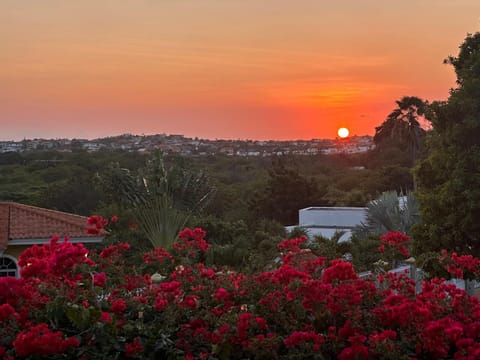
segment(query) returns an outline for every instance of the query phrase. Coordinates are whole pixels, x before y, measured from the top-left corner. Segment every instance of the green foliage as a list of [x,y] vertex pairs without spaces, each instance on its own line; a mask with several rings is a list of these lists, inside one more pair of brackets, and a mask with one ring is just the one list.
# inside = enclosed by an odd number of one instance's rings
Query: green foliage
[[88,216],[93,213],[102,197],[102,194],[96,189],[94,180],[88,173],[77,171],[75,176],[70,176],[64,180],[55,182],[46,189],[42,194],[40,201],[44,207],[81,215]]
[[206,232],[212,246],[208,253],[207,264],[218,266],[227,266],[234,269],[251,272],[263,269],[272,261],[277,251],[277,244],[286,237],[285,229],[282,225],[273,221],[260,221],[253,231],[243,220],[237,221],[227,221],[217,217],[210,215],[190,219],[189,223],[195,227],[203,228]]
[[354,234],[358,239],[366,238],[371,235],[378,236],[389,231],[398,231],[409,234],[412,226],[420,221],[418,205],[413,193],[409,192],[404,196],[399,197],[396,191],[390,191],[382,194],[378,199],[371,201],[367,204],[367,215],[366,222],[358,226],[354,230]]
[[308,237],[308,233],[307,230],[299,226],[297,226],[295,227],[287,233],[287,238],[290,239],[298,238],[304,236]]
[[[121,194],[136,192],[130,190],[138,187],[137,180],[145,174],[139,175],[150,156],[124,151],[75,152],[36,151],[20,153],[0,153],[0,199],[15,201],[76,213],[101,212],[113,205],[119,207]],[[360,154],[341,154],[285,157],[284,166],[295,173],[290,182],[276,181],[277,186],[295,184],[295,177],[300,177],[300,183],[312,183],[319,191],[318,195],[310,199],[313,205],[360,206],[387,189],[392,189],[388,185],[395,180],[394,188],[398,190],[408,188],[412,182],[408,167],[410,162],[392,157],[379,157],[372,153]],[[254,205],[265,193],[273,166],[271,157],[231,157],[218,155],[195,157],[164,156],[165,168],[187,169],[190,174],[204,174],[216,190],[202,211],[228,221],[245,220],[250,226],[258,220],[258,213]],[[98,175],[109,173],[111,184],[97,183]],[[125,189],[117,189],[127,176],[133,176],[132,184],[124,183]],[[289,215],[295,222],[298,209],[292,209]],[[287,196],[296,197],[295,193],[289,191]],[[280,188],[272,192],[282,193]],[[125,205],[123,212],[116,215],[125,215]],[[302,188],[298,193],[304,197]],[[176,192],[183,193],[177,187]],[[292,200],[294,207],[298,205]]]
[[156,247],[169,248],[177,237],[178,233],[186,224],[191,215],[199,212],[203,209],[214,192],[214,188],[210,185],[209,180],[202,172],[196,173],[174,165],[167,168],[161,155],[157,155],[148,160],[146,166],[135,174],[127,169],[121,168],[116,164],[112,164],[98,179],[105,193],[110,194],[110,201],[114,202],[121,208],[131,208],[135,220],[140,226],[148,240]]
[[0,165],[19,165],[23,163],[23,159],[21,155],[19,153],[15,152],[6,152],[0,154]]
[[207,263],[219,266],[228,266],[234,268],[240,268],[244,265],[250,251],[251,245],[249,231],[247,226],[244,221],[238,221],[232,222],[223,220],[211,215],[197,219],[192,219],[191,222],[196,227],[202,228],[207,232],[212,247],[208,254]]
[[376,147],[371,153],[369,164],[371,168],[379,168],[379,178],[382,184],[379,186],[381,191],[385,191],[394,189],[398,191],[415,188],[414,179],[410,169],[416,162],[419,157],[423,152],[426,132],[422,127],[422,123],[430,120],[432,116],[432,111],[428,102],[414,96],[406,96],[396,102],[397,106],[387,117],[387,118],[376,130],[374,140]]
[[314,180],[301,175],[297,170],[286,166],[285,162],[281,159],[276,159],[273,164],[269,172],[266,187],[256,191],[256,195],[251,204],[251,209],[257,218],[271,219],[279,222],[285,225],[294,224],[298,221],[298,210],[313,205],[323,205],[322,199],[323,193]]
[[[299,209],[310,205],[339,206],[362,206],[385,190],[410,188],[412,183],[408,162],[395,158],[381,158],[371,153],[304,156],[286,156],[281,158],[253,157],[201,156],[183,157],[170,155],[162,158],[163,168],[152,156],[123,151],[102,151],[91,153],[81,150],[72,152],[42,151],[0,154],[0,199],[20,202],[84,215],[98,213],[108,217],[117,214],[120,220],[115,226],[109,241],[127,241],[140,250],[150,247],[146,229],[139,219],[142,211],[144,221],[154,213],[158,219],[170,217],[170,223],[175,223],[182,215],[192,227],[198,226],[195,222],[200,218],[189,215],[200,215],[223,223],[223,230],[200,222],[207,229],[208,237],[215,236],[212,262],[237,267],[250,261],[253,267],[260,267],[263,256],[268,259],[270,248],[275,248],[279,238],[276,219],[290,225],[297,222]],[[151,205],[142,207],[145,198],[153,198],[152,188],[164,188],[161,178],[164,170],[168,173],[168,191],[172,197],[168,201],[160,195]],[[158,204],[162,203],[168,213],[161,215]],[[244,229],[246,225],[251,232],[244,242]],[[158,234],[163,231],[161,226],[150,225]],[[200,199],[205,193],[209,194],[205,202]],[[229,233],[235,234],[235,241]],[[167,232],[174,233],[173,227]]]
[[263,220],[258,223],[253,236],[251,251],[250,251],[249,256],[245,264],[244,271],[251,273],[264,270],[270,267],[275,256],[278,252],[277,246],[281,240],[286,239],[286,231],[284,226],[277,221],[269,220]]
[[0,177],[0,200],[7,201],[15,201],[35,205],[39,203],[41,195],[47,186],[38,173],[34,174],[30,174],[27,170],[27,167],[23,164],[10,164],[1,166]]
[[377,185],[377,189],[379,189],[383,192],[387,191],[394,190],[399,193],[405,190],[410,190],[414,188],[413,179],[412,173],[410,168],[392,165],[388,165],[382,167],[378,172],[378,178],[381,179]]
[[416,161],[418,152],[422,146],[426,131],[421,127],[420,120],[431,118],[431,112],[427,102],[415,96],[406,96],[396,102],[398,106],[388,116],[386,120],[378,127],[376,127],[376,132],[374,138],[374,142],[380,149],[394,146],[404,151],[409,151],[413,165]]
[[314,254],[318,256],[322,256],[326,257],[328,261],[340,258],[342,258],[351,252],[351,245],[350,241],[341,241],[341,239],[346,233],[342,231],[338,232],[338,230],[331,238],[327,238],[322,236],[315,236],[313,240],[312,240],[307,243],[307,247],[311,249]]
[[150,199],[143,204],[141,204],[134,208],[135,217],[139,224],[154,247],[170,248],[173,242],[177,237],[178,233],[185,225],[188,219],[189,215],[186,211],[183,211],[175,207],[171,196],[166,192],[161,194],[156,194]]
[[433,131],[429,134],[427,144],[429,152],[428,157],[420,163],[416,170],[418,185],[418,196],[423,222],[414,231],[415,249],[417,254],[445,249],[462,253],[480,255],[480,100],[480,33],[468,36],[460,47],[459,57],[450,57],[445,61],[453,66],[457,75],[458,88],[452,90],[448,102],[438,102],[433,104],[434,116],[432,120]]
[[95,174],[110,162],[117,161],[123,166],[137,163],[142,156],[137,154],[120,152],[76,153],[68,153],[52,151],[33,151],[35,152],[12,153],[0,153],[0,201],[13,201],[82,214],[89,214],[96,209],[103,198],[96,190],[94,183]]
[[361,272],[370,271],[375,268],[374,264],[380,259],[380,255],[378,251],[378,247],[382,244],[381,243],[378,236],[374,235],[369,235],[369,236],[360,238],[356,236],[352,236],[350,240],[351,242],[350,248],[350,252],[352,256],[352,261],[354,265],[357,272]]

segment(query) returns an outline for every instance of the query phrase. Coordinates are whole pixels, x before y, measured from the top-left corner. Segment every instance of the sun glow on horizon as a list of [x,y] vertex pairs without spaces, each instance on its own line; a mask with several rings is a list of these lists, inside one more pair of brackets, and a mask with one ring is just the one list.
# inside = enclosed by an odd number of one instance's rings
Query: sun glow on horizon
[[347,128],[343,127],[342,127],[338,129],[337,133],[340,138],[347,138],[349,135],[349,130]]
[[[474,33],[478,27],[479,1],[468,0],[455,2],[425,0],[418,3],[414,13],[400,1],[328,2],[304,0],[275,2],[275,11],[264,1],[229,1],[205,0],[201,2],[181,1],[63,1],[62,6],[31,0],[17,1],[0,1],[0,38],[5,51],[0,53],[0,140],[32,138],[94,138],[124,133],[159,133],[182,134],[191,138],[273,140],[328,138],[348,139],[354,135],[372,135],[402,96],[412,94],[428,100],[447,100],[450,89],[456,87],[454,70],[442,64],[442,59],[455,52],[466,33]],[[340,127],[353,128],[345,138],[336,134]],[[391,26],[399,17],[405,21],[402,27]],[[329,14],[323,21],[318,21],[319,14]],[[451,11],[455,8],[455,21],[451,21]],[[408,43],[408,49],[397,45]]]

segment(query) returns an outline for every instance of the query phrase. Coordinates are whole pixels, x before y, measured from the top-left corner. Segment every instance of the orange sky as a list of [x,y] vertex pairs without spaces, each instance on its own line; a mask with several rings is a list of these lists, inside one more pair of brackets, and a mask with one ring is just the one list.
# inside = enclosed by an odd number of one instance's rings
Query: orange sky
[[445,99],[455,80],[452,68],[441,63],[445,57],[456,53],[466,34],[480,30],[480,0],[345,0],[331,1],[309,0],[44,0],[0,0],[0,140],[40,137],[95,137],[127,133],[176,133],[207,138],[260,139],[334,138],[338,127],[346,125],[354,135],[372,134],[394,106],[395,100],[405,95],[414,95],[431,100]]

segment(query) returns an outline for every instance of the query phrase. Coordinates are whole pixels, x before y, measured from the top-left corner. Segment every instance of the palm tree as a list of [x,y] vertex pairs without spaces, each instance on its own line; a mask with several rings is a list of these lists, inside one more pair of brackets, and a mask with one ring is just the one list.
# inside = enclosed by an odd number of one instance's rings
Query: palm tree
[[376,132],[374,137],[374,141],[377,146],[386,145],[393,142],[406,144],[411,154],[412,167],[415,163],[426,132],[421,126],[420,121],[423,118],[427,120],[431,118],[431,113],[428,102],[414,96],[406,96],[401,99],[396,101],[397,106],[387,117],[387,118],[380,126],[376,127]]
[[379,236],[389,231],[399,231],[408,234],[412,226],[420,221],[420,216],[418,204],[412,192],[407,192],[406,194],[399,197],[395,191],[389,191],[382,194],[379,198],[368,203],[367,210],[366,221],[353,230],[353,234],[360,239],[366,238],[371,235]]

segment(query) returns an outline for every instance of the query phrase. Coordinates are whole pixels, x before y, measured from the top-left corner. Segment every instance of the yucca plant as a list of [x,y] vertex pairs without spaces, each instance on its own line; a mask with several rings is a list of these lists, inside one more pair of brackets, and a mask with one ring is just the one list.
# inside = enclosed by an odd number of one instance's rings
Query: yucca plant
[[136,222],[154,247],[160,246],[168,249],[177,238],[178,233],[186,224],[191,215],[200,212],[208,203],[216,189],[210,183],[208,177],[203,173],[189,171],[179,166],[166,167],[162,155],[157,153],[149,160],[144,168],[136,174],[132,174],[128,169],[121,169],[118,165],[112,165],[101,178],[102,185],[111,195],[113,201],[130,210]]
[[166,194],[158,194],[144,203],[134,208],[134,213],[139,224],[148,239],[154,247],[169,248],[176,239],[179,231],[185,226],[190,214],[186,211],[180,210],[174,207],[172,199]]
[[367,204],[367,210],[366,221],[353,230],[354,235],[359,238],[365,238],[371,235],[379,235],[384,234],[389,231],[399,231],[408,234],[412,226],[420,221],[420,216],[418,204],[412,192],[407,192],[404,196],[403,194],[397,195],[396,191],[384,192],[378,199],[372,201]]

